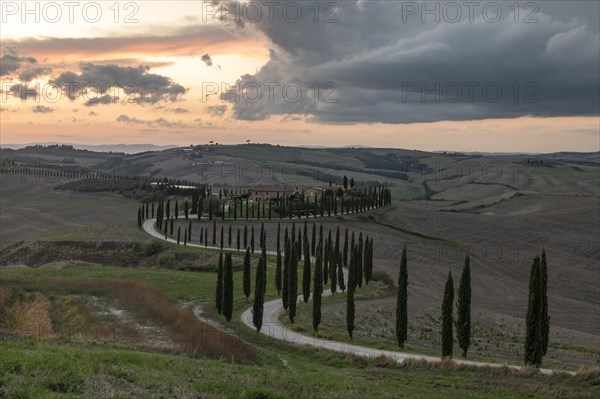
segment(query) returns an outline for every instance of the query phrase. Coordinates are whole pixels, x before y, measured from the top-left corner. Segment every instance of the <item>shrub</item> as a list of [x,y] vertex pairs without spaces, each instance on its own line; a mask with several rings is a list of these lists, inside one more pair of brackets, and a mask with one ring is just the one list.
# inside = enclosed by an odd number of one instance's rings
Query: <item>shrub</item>
[[176,261],[176,258],[174,254],[170,253],[163,253],[158,256],[158,257],[157,261],[159,266],[165,268],[171,268],[175,265]]
[[144,256],[145,257],[149,257],[158,253],[162,252],[164,248],[161,240],[155,239],[152,240],[147,242],[143,244],[143,248],[142,248]]
[[391,288],[395,287],[394,282],[386,272],[381,270],[375,270],[377,271],[373,271],[371,278],[372,281],[381,282]]

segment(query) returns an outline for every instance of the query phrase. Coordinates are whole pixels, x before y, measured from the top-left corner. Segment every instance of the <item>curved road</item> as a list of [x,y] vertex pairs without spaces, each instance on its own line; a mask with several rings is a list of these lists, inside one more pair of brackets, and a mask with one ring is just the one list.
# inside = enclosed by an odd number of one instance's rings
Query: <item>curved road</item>
[[[283,310],[281,297],[264,303],[263,323],[260,333],[275,339],[281,340],[296,344],[321,348],[338,352],[368,357],[386,356],[400,362],[407,359],[422,360],[430,362],[441,362],[440,358],[436,357],[379,349],[323,339],[303,334],[291,330],[279,322],[279,316]],[[523,367],[497,363],[478,362],[460,359],[453,359],[457,364],[480,367],[507,367],[511,369],[518,370]],[[155,229],[155,219],[148,219],[143,224],[143,229],[152,236],[168,242],[176,244],[177,240],[170,238],[165,238],[164,234]],[[252,308],[248,308],[241,316],[241,321],[251,329],[255,329],[252,320]],[[200,244],[187,243],[188,246],[201,248],[220,249],[220,247],[199,245]],[[554,371],[549,369],[540,369],[540,373],[550,375]],[[223,248],[224,251],[238,252],[236,248]],[[324,290],[323,296],[331,295],[330,290]],[[276,255],[275,251],[267,251],[267,255]],[[302,301],[302,296],[298,295],[298,301]],[[570,372],[573,376],[576,373]]]

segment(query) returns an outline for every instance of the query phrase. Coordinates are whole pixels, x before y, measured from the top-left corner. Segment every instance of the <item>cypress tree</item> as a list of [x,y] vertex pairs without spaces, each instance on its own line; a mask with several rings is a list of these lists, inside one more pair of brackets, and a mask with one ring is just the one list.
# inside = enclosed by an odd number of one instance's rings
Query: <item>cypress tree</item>
[[356,270],[357,282],[358,287],[362,287],[363,277],[363,248],[364,244],[362,234],[362,232],[359,233],[358,246],[358,261]]
[[530,273],[528,308],[526,318],[525,355],[525,364],[532,365],[539,367],[541,363],[542,335],[541,310],[542,299],[541,296],[541,288],[540,257],[536,256],[532,265]]
[[311,273],[310,251],[309,244],[307,238],[307,233],[305,228],[304,231],[304,257],[303,278],[302,282],[303,290],[303,299],[306,304],[310,297]]
[[223,282],[224,272],[223,257],[223,253],[221,252],[219,257],[217,273],[217,281],[215,302],[217,310],[219,315],[222,314],[223,304]]
[[192,236],[192,223],[190,219],[188,227],[188,240],[186,241],[191,242]]
[[330,250],[330,259],[329,263],[330,279],[330,288],[332,295],[335,295],[336,290],[337,286],[337,254],[338,252],[334,250]]
[[342,292],[345,292],[346,288],[344,277],[342,259],[342,253],[340,252],[338,256],[338,265],[337,270],[338,274],[337,276],[338,284]]
[[282,286],[282,257],[281,250],[282,249],[278,248],[277,251],[276,269],[275,278],[275,285],[279,296],[281,294]]
[[189,206],[187,201],[188,200],[184,201],[184,214],[186,221],[189,217]]
[[296,312],[296,307],[298,294],[297,293],[298,287],[297,283],[298,277],[298,266],[297,247],[296,243],[291,243],[290,258],[289,277],[288,275],[289,282],[289,286],[288,288],[289,292],[288,305],[288,315],[292,324],[295,318]]
[[138,208],[137,219],[138,224],[138,228],[140,228],[141,230],[142,225],[141,208]]
[[216,229],[217,231],[216,225],[216,221],[213,221],[213,227],[212,244],[214,246],[216,246],[217,242],[216,241]]
[[241,229],[237,228],[237,232],[236,247],[238,252],[239,252],[241,248],[240,237],[240,230]]
[[353,337],[354,324],[355,312],[354,295],[355,283],[355,270],[354,270],[357,266],[357,251],[355,247],[351,256],[350,263],[350,267],[348,283],[347,291],[346,310],[346,317],[347,331],[351,340]]
[[470,266],[470,258],[468,254],[465,259],[459,287],[458,291],[456,333],[459,346],[462,350],[462,356],[466,358],[470,344],[471,322],[471,289]]
[[233,310],[233,278],[232,257],[229,251],[226,256],[225,265],[223,284],[224,284],[223,291],[223,314],[228,322],[230,321],[232,316]]
[[171,210],[170,200],[167,200],[166,205],[166,218],[169,219],[170,219],[170,208]]
[[288,238],[286,237],[284,245],[285,250],[284,253],[283,274],[282,277],[282,301],[284,310],[287,312],[289,300],[289,273],[290,253],[289,255],[290,249],[290,243]]
[[253,316],[253,324],[259,333],[262,326],[262,322],[264,309],[264,289],[263,285],[264,281],[262,274],[266,272],[266,260],[262,255],[258,261],[256,277],[255,282],[255,293],[254,297],[252,314]]
[[407,304],[408,272],[407,274],[407,258],[406,247],[405,245],[402,252],[398,281],[397,303],[396,314],[396,336],[399,347],[403,348],[407,338],[408,327]]
[[348,265],[348,243],[349,238],[348,233],[348,229],[346,226],[345,232],[345,236],[343,250],[343,265],[346,266]]
[[277,230],[276,247],[276,251],[279,252],[281,248],[280,244],[280,240],[281,230],[280,222],[278,222]]
[[311,246],[311,255],[314,256],[315,256],[316,252],[316,224],[317,223],[313,222],[312,227]]
[[228,233],[228,247],[231,248],[232,242],[232,227],[230,223]]
[[254,253],[255,247],[254,230],[254,226],[251,226],[251,235],[250,244],[251,252]]
[[246,299],[246,303],[248,303],[248,299],[251,292],[251,267],[250,252],[249,248],[246,248],[243,267],[243,292]]
[[321,320],[321,297],[323,289],[322,284],[322,249],[319,245],[316,252],[316,256],[315,271],[313,285],[313,328],[316,333]]
[[224,245],[224,227],[225,226],[221,225],[220,238],[220,246],[221,250],[223,249]]
[[326,238],[325,240],[323,256],[323,274],[324,286],[328,285],[330,271],[329,273],[329,265],[330,255],[329,257],[330,249],[330,240]]
[[454,292],[452,275],[450,271],[446,282],[442,307],[442,323],[441,327],[442,339],[442,358],[450,357],[451,358],[453,354],[453,312]]
[[178,201],[175,201],[175,219],[178,219],[178,211],[179,213],[178,206]]
[[181,231],[180,226],[178,226],[177,235],[177,245],[181,244],[180,243],[180,241]]
[[247,225],[245,225],[244,228],[244,238],[243,242],[244,248],[247,248],[248,246],[248,232]]
[[547,262],[546,258],[545,249],[543,249],[542,253],[540,269],[541,281],[540,280],[541,288],[541,355],[542,357],[546,355],[548,346],[549,339],[549,335],[550,319],[548,312],[547,277]]

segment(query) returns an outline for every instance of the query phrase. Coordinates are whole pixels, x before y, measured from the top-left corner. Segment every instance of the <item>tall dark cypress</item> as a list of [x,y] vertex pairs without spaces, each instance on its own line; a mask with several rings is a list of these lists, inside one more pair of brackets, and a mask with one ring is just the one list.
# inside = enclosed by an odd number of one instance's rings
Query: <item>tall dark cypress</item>
[[406,247],[405,245],[402,252],[398,281],[397,303],[396,314],[396,336],[399,347],[403,348],[407,339],[408,327],[407,302],[408,275],[407,270],[407,258]]
[[337,256],[338,252],[336,249],[340,245],[336,245],[333,249],[330,249],[330,259],[329,263],[330,281],[330,291],[334,296],[337,288]]
[[311,255],[314,256],[315,256],[316,252],[316,224],[314,221],[312,225],[311,245]]
[[218,314],[222,314],[223,304],[223,282],[224,272],[223,257],[223,253],[221,252],[219,257],[217,273],[217,283],[215,297],[215,302]]
[[548,312],[548,306],[547,283],[548,276],[547,275],[547,263],[545,249],[543,249],[542,253],[540,269],[541,281],[540,280],[541,298],[541,355],[542,357],[546,355],[548,346],[549,339],[549,335],[550,319]]
[[138,224],[138,228],[140,228],[141,230],[142,224],[142,219],[141,212],[141,208],[138,208],[137,219]]
[[281,248],[277,249],[276,267],[275,280],[275,285],[279,296],[281,294],[282,286],[282,257]]
[[323,289],[322,284],[322,249],[320,245],[316,252],[316,258],[314,278],[313,285],[313,328],[316,333],[321,320],[321,297]]
[[178,201],[175,201],[175,219],[178,219],[178,212],[179,214],[178,205]]
[[216,241],[216,229],[217,231],[216,225],[216,221],[214,221],[213,223],[213,227],[212,244],[214,246],[216,246],[217,242]]
[[358,246],[358,267],[357,265],[356,271],[357,283],[358,287],[362,287],[363,277],[363,255],[364,245],[362,233],[363,232],[359,233]]
[[539,367],[541,363],[542,336],[541,307],[542,300],[541,295],[541,275],[540,270],[541,268],[539,256],[536,256],[531,267],[529,289],[528,308],[526,318],[525,355],[525,364],[532,365]]
[[441,327],[442,341],[442,358],[452,357],[453,353],[453,313],[454,293],[454,289],[452,275],[450,271],[446,282],[442,307],[442,323]]
[[180,243],[181,229],[181,228],[182,227],[178,226],[177,235],[177,245],[181,244]]
[[243,242],[244,248],[247,248],[248,246],[248,232],[247,225],[244,226],[244,231]]
[[304,232],[304,256],[303,277],[302,281],[303,293],[303,299],[306,304],[310,297],[311,273],[310,249],[307,237],[307,230],[305,227]]
[[[284,310],[288,311],[289,295],[289,279],[290,249],[290,243],[289,238],[286,237],[284,244],[284,257],[282,281],[282,301]],[[287,233],[287,227],[286,230]]]
[[276,251],[279,252],[281,248],[281,236],[280,238],[281,232],[281,226],[279,221],[278,223],[277,230],[276,247]]
[[240,230],[241,229],[237,228],[237,232],[236,247],[238,252],[239,252],[241,248],[240,235]]
[[223,282],[223,314],[228,322],[231,320],[233,312],[233,276],[232,257],[229,251],[226,256],[225,262],[225,266]]
[[465,259],[459,287],[457,293],[458,297],[457,302],[457,311],[456,332],[458,344],[462,351],[462,356],[466,358],[470,344],[471,324],[471,288],[470,265],[470,258],[468,254]]
[[228,247],[231,248],[232,242],[232,227],[230,223],[228,231]]
[[293,323],[295,319],[296,312],[298,284],[298,266],[297,247],[296,243],[292,243],[290,253],[290,261],[289,274],[288,278],[289,280],[288,315],[291,322]]
[[355,247],[352,252],[350,262],[350,266],[347,291],[346,310],[346,317],[347,331],[351,340],[353,337],[354,326],[355,310],[354,297],[355,283],[355,277],[356,273],[354,269],[357,267],[357,251]]
[[220,238],[220,246],[221,250],[223,249],[224,245],[224,227],[225,226],[221,225]]
[[344,279],[343,264],[342,258],[343,259],[341,251],[338,255],[337,276],[338,285],[341,291],[345,293],[346,287]]
[[243,292],[246,299],[246,304],[248,301],[248,299],[251,293],[251,267],[250,252],[249,248],[246,248],[243,267]]
[[349,238],[348,233],[348,229],[346,226],[345,233],[344,243],[343,250],[343,265],[346,266],[348,265],[348,250]]
[[255,247],[254,229],[254,226],[251,226],[251,233],[250,244],[251,252],[254,253]]
[[264,287],[262,286],[264,282],[263,273],[266,273],[266,259],[261,256],[258,263],[257,268],[255,283],[255,293],[254,297],[252,314],[253,316],[253,324],[257,330],[257,333],[260,332],[262,325],[264,309]]

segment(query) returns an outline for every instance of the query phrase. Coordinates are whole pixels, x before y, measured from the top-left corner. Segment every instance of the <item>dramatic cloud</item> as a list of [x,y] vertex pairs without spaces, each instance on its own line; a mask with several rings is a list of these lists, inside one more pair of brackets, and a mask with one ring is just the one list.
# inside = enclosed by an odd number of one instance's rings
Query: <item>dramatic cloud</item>
[[[149,73],[150,67],[143,65],[136,67],[123,67],[113,64],[106,64],[100,65],[89,63],[80,63],[80,74],[72,72],[65,72],[49,82],[60,86],[72,101],[81,94],[86,98],[86,105],[108,104],[119,101],[114,95],[106,93],[112,89],[122,89],[128,98],[124,101],[142,104],[155,104],[162,101],[169,102],[174,102],[187,91],[184,87],[164,76]],[[95,91],[101,97],[92,97],[88,91]]]
[[54,109],[50,107],[38,105],[34,107],[33,107],[32,111],[35,113],[50,113],[54,111]]
[[23,81],[24,82],[28,82],[36,78],[37,77],[50,74],[52,70],[51,68],[41,67],[35,67],[37,68],[32,68],[21,71],[19,75],[19,80]]
[[[357,123],[362,122],[405,123],[531,116],[597,115],[600,104],[600,38],[597,25],[591,25],[583,18],[561,18],[561,11],[569,8],[568,4],[550,9],[552,16],[539,11],[533,17],[536,23],[523,23],[532,10],[522,10],[516,23],[513,12],[503,3],[502,18],[494,22],[495,13],[483,14],[481,6],[469,17],[468,9],[464,9],[461,20],[449,22],[442,12],[439,23],[431,15],[423,22],[421,13],[407,15],[405,2],[344,1],[336,3],[335,23],[323,23],[327,13],[322,13],[320,23],[315,23],[312,18],[303,18],[293,25],[288,21],[263,19],[254,26],[272,41],[270,60],[256,74],[241,76],[236,86],[238,96],[223,97],[232,104],[233,117],[244,120],[263,120],[275,115],[307,115],[309,120],[327,123]],[[585,4],[579,11],[582,17],[597,11],[598,6]],[[303,6],[303,15],[313,15],[309,3],[295,3]]]
[[22,65],[29,65],[37,63],[36,59],[32,57],[21,57],[19,54],[19,50],[17,46],[9,45],[4,47],[2,56],[0,58],[0,76],[6,76],[20,69]]

